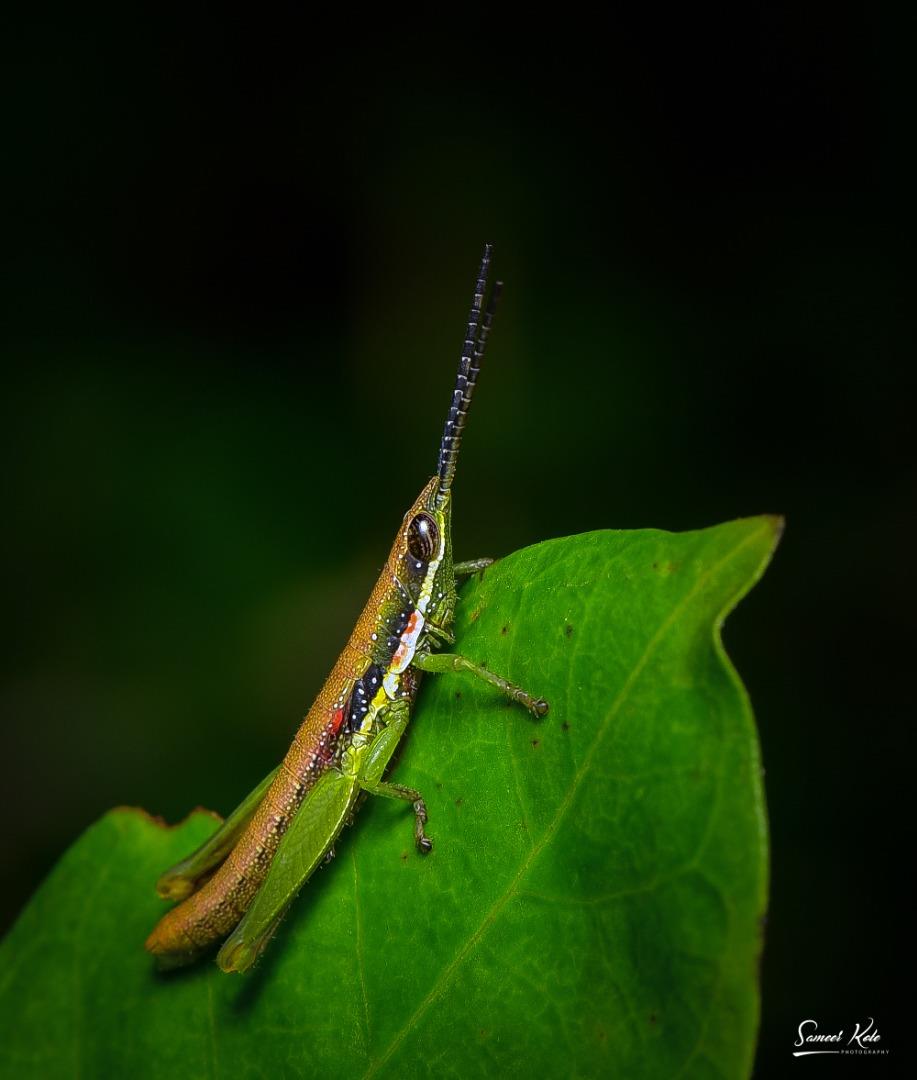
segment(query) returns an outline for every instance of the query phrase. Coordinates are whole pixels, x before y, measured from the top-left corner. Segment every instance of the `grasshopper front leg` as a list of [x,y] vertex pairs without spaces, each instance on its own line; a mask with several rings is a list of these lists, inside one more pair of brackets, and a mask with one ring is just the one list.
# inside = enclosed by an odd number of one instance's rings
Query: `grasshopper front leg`
[[461,577],[466,577],[485,569],[494,564],[497,560],[488,556],[461,562],[453,564],[453,574],[456,578]]
[[549,705],[543,698],[537,698],[527,691],[506,679],[491,672],[482,666],[459,654],[439,653],[418,653],[413,657],[412,665],[423,671],[433,673],[465,672],[493,686],[509,698],[523,705],[538,719],[547,715]]

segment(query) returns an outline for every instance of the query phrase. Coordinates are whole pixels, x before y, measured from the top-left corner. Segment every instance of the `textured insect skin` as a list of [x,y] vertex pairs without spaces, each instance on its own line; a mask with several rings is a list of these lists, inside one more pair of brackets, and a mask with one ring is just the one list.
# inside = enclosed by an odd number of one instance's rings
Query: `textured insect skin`
[[208,853],[206,844],[157,883],[161,896],[184,901],[161,918],[145,945],[165,967],[188,962],[236,929],[217,957],[224,971],[244,970],[254,962],[286,908],[287,895],[257,923],[258,934],[244,933],[246,913],[254,906],[288,830],[299,814],[316,816],[319,824],[306,845],[297,851],[298,876],[293,893],[330,852],[338,835],[352,816],[364,791],[411,801],[415,811],[415,838],[422,853],[431,849],[425,833],[426,807],[419,792],[382,781],[382,776],[410,715],[424,666],[429,670],[466,670],[492,684],[542,717],[548,704],[459,656],[432,655],[432,650],[451,641],[456,594],[451,538],[452,482],[464,422],[490,326],[499,284],[483,317],[481,308],[491,250],[488,244],[482,262],[452,402],[441,445],[437,475],[427,483],[405,516],[381,574],[349,639],[264,793],[258,788],[240,810],[238,836],[229,818],[223,828],[226,838]]
[[[163,917],[145,944],[152,954],[195,953],[227,935],[241,918],[261,884],[286,828],[317,779],[330,768],[355,773],[390,702],[401,698],[413,705],[420,675],[409,666],[415,652],[435,635],[433,619],[444,630],[451,626],[456,599],[448,524],[450,502],[443,511],[435,509],[436,477],[427,484],[406,516],[383,570],[345,648],[297,732],[275,778],[247,830],[215,875],[184,902]],[[406,537],[412,520],[422,509],[438,522],[441,538],[436,559],[426,566],[410,554]],[[413,621],[416,637],[412,643],[408,627]],[[426,616],[418,604],[426,597]],[[359,788],[354,788],[353,803],[359,795]]]

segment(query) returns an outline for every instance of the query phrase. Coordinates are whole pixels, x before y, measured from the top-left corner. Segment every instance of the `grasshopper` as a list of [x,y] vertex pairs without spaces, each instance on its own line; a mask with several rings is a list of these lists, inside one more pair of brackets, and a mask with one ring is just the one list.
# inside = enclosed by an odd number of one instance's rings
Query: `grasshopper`
[[224,972],[244,972],[256,962],[298,892],[319,865],[332,857],[334,844],[367,793],[412,803],[414,814],[414,838],[419,853],[429,853],[433,841],[426,835],[427,807],[419,790],[385,780],[386,770],[407,727],[423,673],[461,672],[484,681],[540,718],[547,714],[548,703],[461,655],[433,651],[454,643],[453,627],[457,579],[483,569],[494,561],[486,558],[453,564],[451,539],[452,485],[465,421],[503,283],[495,282],[487,307],[482,307],[493,250],[487,243],[483,253],[451,403],[440,446],[437,470],[405,515],[385,565],[350,638],[296,734],[284,760],[247,797],[200,848],[159,877],[156,890],[165,899],[182,901],[160,920],[145,943],[162,968],[190,963],[225,937],[216,962]]

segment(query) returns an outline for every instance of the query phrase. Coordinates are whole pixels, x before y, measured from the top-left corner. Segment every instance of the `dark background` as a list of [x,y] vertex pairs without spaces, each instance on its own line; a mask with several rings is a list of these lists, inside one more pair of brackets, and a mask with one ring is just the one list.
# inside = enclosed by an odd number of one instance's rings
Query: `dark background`
[[689,529],[764,511],[785,513],[788,529],[770,572],[728,623],[725,641],[753,696],[763,744],[773,847],[759,1073],[784,1072],[799,1020],[812,1016],[834,1029],[874,1015],[886,1044],[904,1051],[892,978],[903,963],[902,821],[910,808],[910,627],[913,598],[914,459],[912,453],[913,117],[902,77],[910,60],[898,29],[857,15],[783,16],[748,9],[739,22],[543,27],[538,41],[468,21],[424,36],[247,19],[104,18],[19,25],[5,36],[3,258],[4,612],[0,917],[6,926],[62,851],[111,804],[140,804],[175,821],[198,802],[224,811],[276,761],[358,614],[402,514],[432,469],[481,243],[492,239],[506,290],[456,484],[457,555],[501,554],[548,537],[601,527]]

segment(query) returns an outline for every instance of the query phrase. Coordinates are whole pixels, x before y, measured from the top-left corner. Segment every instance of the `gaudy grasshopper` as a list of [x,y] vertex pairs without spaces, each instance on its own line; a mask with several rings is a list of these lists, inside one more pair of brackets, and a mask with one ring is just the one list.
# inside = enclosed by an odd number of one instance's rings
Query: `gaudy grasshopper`
[[463,672],[485,681],[541,718],[548,712],[547,703],[460,655],[432,651],[452,642],[457,578],[487,567],[491,558],[453,564],[451,543],[452,485],[462,433],[501,288],[496,281],[486,309],[482,306],[493,248],[485,245],[451,404],[442,437],[436,474],[425,486],[405,516],[383,570],[346,646],[300,727],[283,762],[239,806],[206,843],[159,878],[157,889],[162,898],[182,901],[159,921],[145,944],[163,967],[187,964],[225,937],[216,959],[223,972],[244,972],[257,960],[302,885],[333,850],[334,843],[366,792],[413,803],[415,842],[420,853],[429,853],[433,844],[425,832],[427,808],[419,791],[384,780],[386,769],[407,726],[422,673]]

